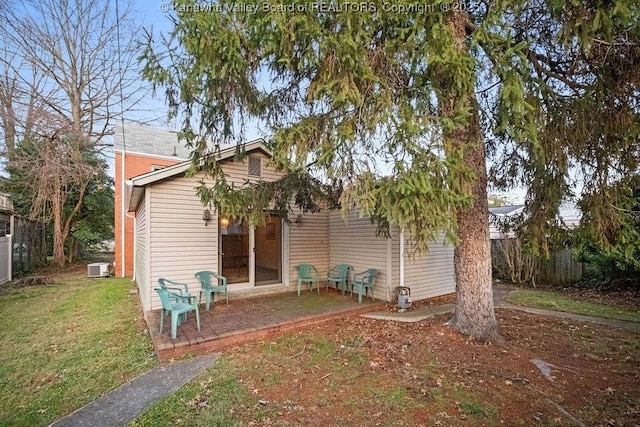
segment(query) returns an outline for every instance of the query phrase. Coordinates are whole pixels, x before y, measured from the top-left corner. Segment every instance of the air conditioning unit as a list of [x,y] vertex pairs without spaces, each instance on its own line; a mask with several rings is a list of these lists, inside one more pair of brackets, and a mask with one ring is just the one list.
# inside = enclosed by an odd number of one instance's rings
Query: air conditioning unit
[[88,264],[87,269],[88,267],[88,277],[92,278],[99,277],[110,277],[110,264],[105,262],[96,263]]

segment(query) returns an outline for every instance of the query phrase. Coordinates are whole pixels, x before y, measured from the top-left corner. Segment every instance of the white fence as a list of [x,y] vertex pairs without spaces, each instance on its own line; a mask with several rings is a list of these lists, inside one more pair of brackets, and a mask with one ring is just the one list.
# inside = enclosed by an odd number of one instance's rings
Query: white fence
[[11,271],[12,269],[12,240],[10,235],[6,235],[8,236],[0,237],[0,284],[10,281],[12,277]]

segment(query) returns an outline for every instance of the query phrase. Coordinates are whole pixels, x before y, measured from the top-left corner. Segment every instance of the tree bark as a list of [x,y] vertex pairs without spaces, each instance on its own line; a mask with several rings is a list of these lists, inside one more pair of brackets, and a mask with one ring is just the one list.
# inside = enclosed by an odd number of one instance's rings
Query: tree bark
[[[499,339],[493,301],[488,213],[486,154],[479,118],[478,105],[474,91],[475,81],[470,80],[466,90],[453,83],[455,79],[442,78],[440,107],[444,116],[454,117],[454,109],[464,106],[469,108],[470,114],[467,124],[445,134],[446,144],[450,155],[461,156],[462,164],[473,174],[475,179],[468,190],[473,198],[473,205],[456,210],[459,243],[454,252],[456,287],[456,306],[453,317],[448,324],[458,331],[484,341]],[[462,58],[469,55],[466,39],[466,27],[467,17],[460,4],[454,4],[447,21],[453,35],[455,49]]]
[[52,199],[52,207],[54,231],[53,236],[53,262],[58,267],[64,267],[66,259],[65,258],[64,249],[66,237],[64,234],[62,222],[62,205],[57,194]]
[[499,337],[494,311],[491,269],[491,257],[488,218],[488,207],[486,190],[487,182],[484,145],[480,136],[477,110],[467,128],[458,132],[452,137],[464,145],[464,163],[474,174],[476,178],[472,186],[471,191],[474,200],[472,206],[459,209],[456,214],[457,220],[459,243],[455,249],[454,254],[456,285],[456,306],[453,317],[449,324],[456,330],[481,340],[493,340]]

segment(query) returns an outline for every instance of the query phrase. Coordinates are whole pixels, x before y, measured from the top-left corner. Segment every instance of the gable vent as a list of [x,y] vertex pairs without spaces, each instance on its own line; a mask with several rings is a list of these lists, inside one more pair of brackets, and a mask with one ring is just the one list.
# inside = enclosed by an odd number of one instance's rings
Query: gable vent
[[252,177],[261,177],[261,158],[257,156],[248,156],[248,175]]

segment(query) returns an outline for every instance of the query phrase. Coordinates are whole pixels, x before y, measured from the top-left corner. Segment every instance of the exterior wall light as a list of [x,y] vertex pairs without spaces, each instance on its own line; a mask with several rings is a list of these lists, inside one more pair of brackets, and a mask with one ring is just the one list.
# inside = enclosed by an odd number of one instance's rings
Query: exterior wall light
[[206,227],[211,219],[211,213],[208,208],[203,211],[203,215],[202,218],[204,221]]

